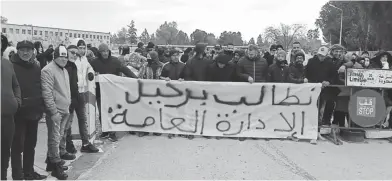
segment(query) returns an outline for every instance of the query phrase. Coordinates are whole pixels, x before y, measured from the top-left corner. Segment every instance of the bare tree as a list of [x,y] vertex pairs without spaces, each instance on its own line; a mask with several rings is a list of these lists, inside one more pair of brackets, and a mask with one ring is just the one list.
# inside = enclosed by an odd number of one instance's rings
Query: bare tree
[[273,41],[277,44],[281,44],[286,50],[288,50],[290,45],[296,40],[302,37],[306,36],[305,33],[305,25],[299,24],[288,25],[284,24],[281,23],[280,26],[276,27],[272,27],[272,26],[266,28],[264,33],[266,37],[266,39],[269,39]]
[[1,16],[1,23],[7,23],[8,21],[9,20],[5,17]]

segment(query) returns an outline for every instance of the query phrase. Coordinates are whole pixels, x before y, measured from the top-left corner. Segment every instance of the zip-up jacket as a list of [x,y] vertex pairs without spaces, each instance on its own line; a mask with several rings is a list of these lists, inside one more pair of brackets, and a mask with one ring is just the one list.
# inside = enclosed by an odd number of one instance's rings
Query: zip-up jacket
[[66,69],[59,66],[53,61],[42,69],[41,74],[42,95],[44,100],[46,110],[48,114],[53,115],[58,112],[63,113],[69,113],[69,107],[71,103],[71,95],[70,88],[69,75]]
[[247,56],[241,58],[238,63],[238,75],[242,81],[248,81],[248,78],[251,77],[254,79],[254,82],[265,82],[267,81],[268,73],[268,64],[266,60],[258,55],[258,56],[252,59],[251,59]]

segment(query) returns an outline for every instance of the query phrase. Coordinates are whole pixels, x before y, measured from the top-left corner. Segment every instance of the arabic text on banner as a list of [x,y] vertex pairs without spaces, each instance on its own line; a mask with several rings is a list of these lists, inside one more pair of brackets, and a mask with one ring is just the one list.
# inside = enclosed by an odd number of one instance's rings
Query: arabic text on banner
[[346,85],[348,86],[363,87],[368,87],[387,88],[392,88],[392,71],[388,70],[376,69],[378,70],[372,69],[353,69],[349,68],[351,69],[347,69],[346,76]]
[[101,91],[102,117],[102,125],[103,131],[136,131],[194,135],[234,137],[277,138],[286,138],[291,136],[303,139],[317,139],[318,118],[317,101],[321,88],[321,84],[304,84],[270,83],[258,84],[223,82],[189,82],[133,79],[111,75],[99,75],[99,79]]

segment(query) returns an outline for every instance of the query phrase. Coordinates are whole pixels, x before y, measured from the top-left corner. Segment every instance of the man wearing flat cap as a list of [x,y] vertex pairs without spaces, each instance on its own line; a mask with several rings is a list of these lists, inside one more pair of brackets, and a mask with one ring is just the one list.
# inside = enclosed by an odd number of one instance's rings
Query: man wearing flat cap
[[35,149],[37,141],[38,124],[44,112],[44,105],[41,86],[41,70],[40,63],[33,57],[34,49],[34,44],[29,41],[25,40],[17,43],[17,53],[11,57],[11,61],[13,64],[16,76],[20,86],[22,98],[22,105],[15,115],[15,133],[11,153],[12,178],[15,180],[43,180],[47,176],[41,175],[34,171],[34,167]]

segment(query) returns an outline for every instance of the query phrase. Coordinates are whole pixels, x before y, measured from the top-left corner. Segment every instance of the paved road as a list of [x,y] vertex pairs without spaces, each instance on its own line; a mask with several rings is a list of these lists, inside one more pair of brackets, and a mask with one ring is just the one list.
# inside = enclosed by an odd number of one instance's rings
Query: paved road
[[90,169],[83,172],[78,179],[97,179],[101,180],[108,179],[115,180],[120,179],[124,180],[131,179],[256,179],[377,179],[392,179],[392,145],[385,141],[372,141],[366,144],[352,144],[346,143],[340,146],[336,146],[329,142],[320,142],[316,145],[312,145],[306,142],[298,142],[274,140],[267,141],[263,140],[247,140],[243,142],[227,139],[220,140],[200,138],[189,140],[182,138],[169,139],[163,136],[157,137],[152,136],[140,138],[136,136],[127,135],[118,142],[112,145],[112,149],[106,150],[95,165]]

